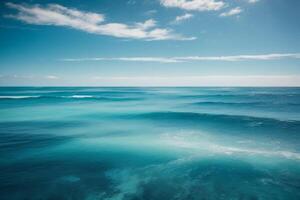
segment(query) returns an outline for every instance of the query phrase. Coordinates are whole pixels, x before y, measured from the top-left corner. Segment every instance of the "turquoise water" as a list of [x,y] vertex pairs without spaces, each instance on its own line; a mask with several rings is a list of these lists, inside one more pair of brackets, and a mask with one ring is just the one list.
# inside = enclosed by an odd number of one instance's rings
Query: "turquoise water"
[[29,199],[57,199],[146,200],[209,200],[213,199],[238,200],[300,200],[300,88],[125,88],[27,87],[23,88],[3,87],[0,91],[0,200]]

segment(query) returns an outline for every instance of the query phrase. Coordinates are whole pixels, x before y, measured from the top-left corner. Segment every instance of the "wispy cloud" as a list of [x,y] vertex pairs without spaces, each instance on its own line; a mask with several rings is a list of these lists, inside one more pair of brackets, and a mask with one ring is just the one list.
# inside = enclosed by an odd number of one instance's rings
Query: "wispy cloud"
[[44,77],[47,79],[50,79],[55,80],[60,78],[57,76],[52,75],[48,75]]
[[259,2],[259,0],[248,0],[249,3],[255,3]]
[[228,62],[247,61],[265,61],[269,60],[290,59],[300,59],[300,53],[288,53],[282,54],[271,54],[249,55],[245,55],[223,56],[195,56],[173,57],[127,57],[107,58],[103,57],[87,58],[68,58],[62,59],[62,61],[73,62],[95,61],[118,61],[139,62],[149,62],[170,63],[186,62],[197,61],[224,61]]
[[187,10],[202,11],[206,11],[219,10],[225,6],[225,4],[223,1],[219,0],[160,0],[161,4],[166,7],[180,8],[181,9]]
[[151,9],[153,10],[149,10],[145,12],[145,15],[149,16],[153,15],[157,13],[157,10]]
[[18,11],[18,13],[13,15],[5,15],[8,17],[12,18],[28,23],[28,24],[43,25],[64,26],[94,34],[105,35],[121,38],[135,39],[150,40],[192,40],[196,37],[184,37],[178,34],[173,33],[172,29],[158,28],[156,21],[151,19],[144,22],[129,25],[122,23],[105,23],[105,16],[102,14],[82,11],[75,9],[69,8],[56,4],[49,4],[43,7],[37,4],[35,5],[30,5],[10,3],[6,3],[7,6]]
[[286,59],[290,58],[295,59],[300,59],[300,53],[290,53],[286,54],[270,54],[250,55],[245,55],[225,56],[210,56],[206,57],[200,56],[180,57],[174,57],[173,59],[179,60],[196,61],[232,61],[230,62],[238,61],[242,61],[261,60],[271,60]]
[[99,84],[113,86],[300,86],[300,76],[294,75],[207,75],[205,76],[140,76],[136,77],[128,76],[117,76],[113,77],[105,76],[97,76],[89,78],[93,80],[95,85]]
[[219,15],[222,17],[226,17],[240,14],[243,10],[239,7],[235,7],[237,8],[234,8],[228,11],[229,12],[224,12]]
[[51,75],[37,76],[39,75],[26,75],[14,74],[12,75],[0,75],[0,78],[9,79],[19,79],[17,80],[26,79],[41,79],[54,80],[61,79],[57,76]]
[[187,20],[193,17],[195,15],[188,13],[186,13],[186,14],[178,16],[177,16],[173,22],[174,23],[179,23],[183,21]]
[[137,62],[151,62],[168,63],[172,63],[183,62],[181,61],[176,59],[163,57],[127,57],[111,58],[97,57],[95,58],[70,58],[62,59],[62,61],[73,62],[93,61],[120,61]]

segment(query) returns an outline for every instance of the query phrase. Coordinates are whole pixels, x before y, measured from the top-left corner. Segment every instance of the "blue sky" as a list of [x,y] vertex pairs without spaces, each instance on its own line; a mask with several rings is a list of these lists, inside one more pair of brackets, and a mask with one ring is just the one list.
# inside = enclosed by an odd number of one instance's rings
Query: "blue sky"
[[51,1],[43,0],[16,1],[12,0],[0,2],[0,47],[0,85],[37,85],[120,86],[238,86],[300,86],[300,1],[296,0],[121,0],[114,1],[110,0],[57,0]]

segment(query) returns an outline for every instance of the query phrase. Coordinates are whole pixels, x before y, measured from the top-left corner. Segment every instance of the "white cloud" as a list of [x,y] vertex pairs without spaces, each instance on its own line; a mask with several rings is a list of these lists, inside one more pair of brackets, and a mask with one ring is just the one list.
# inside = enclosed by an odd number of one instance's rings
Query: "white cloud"
[[46,79],[53,79],[51,80],[59,79],[59,77],[57,76],[51,75],[45,76]]
[[186,14],[178,16],[175,18],[174,23],[178,23],[189,19],[193,17],[195,15],[188,13],[186,13]]
[[118,58],[118,60],[123,61],[133,61],[150,62],[154,62],[171,63],[180,62],[180,61],[170,58],[153,57],[125,57],[123,58]]
[[200,56],[180,57],[175,57],[172,59],[178,60],[197,61],[232,61],[230,62],[238,61],[242,61],[261,60],[274,60],[291,58],[294,59],[300,59],[300,53],[292,53],[288,54],[270,54],[250,55],[245,55],[225,56],[207,56]]
[[51,75],[37,76],[39,75],[26,75],[14,74],[12,75],[0,75],[0,78],[11,79],[19,79],[17,80],[26,79],[38,79],[42,80],[43,79],[54,80],[61,79],[57,76]]
[[132,77],[128,76],[110,77],[91,77],[95,85],[123,86],[300,86],[300,76],[294,75],[234,75],[208,75],[204,76],[144,76]]
[[62,61],[76,62],[89,61],[120,61],[137,62],[151,62],[168,63],[172,63],[180,62],[182,61],[178,60],[172,58],[156,57],[128,57],[110,58],[105,58],[99,57],[97,58],[84,58],[74,59],[72,58],[62,59]]
[[191,40],[196,38],[194,37],[189,37],[187,38],[177,34],[175,34],[169,29],[156,28],[156,21],[151,19],[144,22],[131,25],[120,23],[105,23],[105,16],[102,14],[94,13],[90,12],[80,11],[76,9],[72,9],[56,4],[48,4],[47,6],[43,7],[39,5],[26,5],[22,4],[6,3],[7,6],[18,11],[18,13],[14,15],[8,15],[7,17],[13,18],[31,24],[39,25],[43,25],[64,26],[94,34],[105,35],[121,38],[137,39],[150,40]]
[[62,61],[74,62],[91,61],[120,61],[141,62],[150,62],[171,63],[183,62],[198,61],[225,61],[229,62],[246,61],[265,61],[269,60],[290,59],[300,59],[300,53],[288,53],[284,54],[271,54],[249,55],[245,55],[223,56],[196,56],[174,57],[129,57],[107,58],[103,57],[87,58],[70,58],[62,59]]
[[231,16],[239,14],[243,11],[240,7],[235,7],[237,8],[234,8],[228,11],[229,12],[224,12],[219,15],[223,17]]
[[136,23],[137,27],[143,30],[146,30],[152,28],[156,26],[156,21],[152,19],[151,19],[149,20],[148,20],[143,23]]
[[225,6],[225,4],[223,1],[219,0],[220,1],[212,0],[160,0],[161,4],[166,7],[173,7],[182,9],[187,10],[204,11],[219,10]]
[[260,0],[248,0],[249,3],[256,3]]

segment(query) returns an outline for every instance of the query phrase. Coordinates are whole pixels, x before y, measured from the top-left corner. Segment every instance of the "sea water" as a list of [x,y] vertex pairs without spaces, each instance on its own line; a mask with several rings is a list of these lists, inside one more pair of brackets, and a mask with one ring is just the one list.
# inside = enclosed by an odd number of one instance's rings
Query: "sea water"
[[0,200],[78,199],[97,200],[221,200],[300,200],[300,88],[145,88],[71,87],[1,87],[0,92]]

